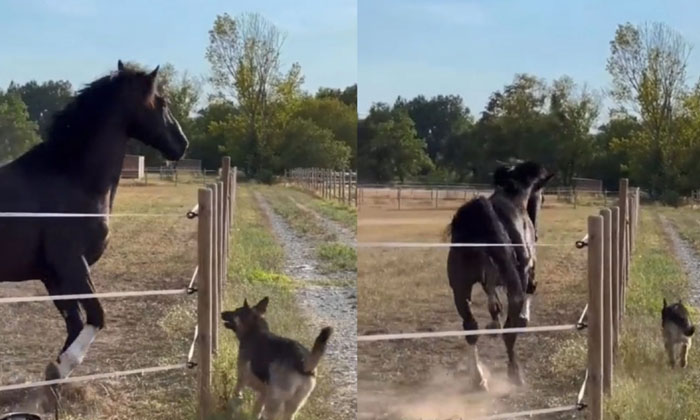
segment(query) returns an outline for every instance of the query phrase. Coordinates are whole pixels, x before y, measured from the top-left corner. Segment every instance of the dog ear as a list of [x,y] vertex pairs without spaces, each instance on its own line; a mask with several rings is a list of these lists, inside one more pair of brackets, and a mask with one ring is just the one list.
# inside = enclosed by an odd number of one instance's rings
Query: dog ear
[[255,305],[254,309],[261,315],[265,314],[269,302],[269,298],[266,296],[259,302]]

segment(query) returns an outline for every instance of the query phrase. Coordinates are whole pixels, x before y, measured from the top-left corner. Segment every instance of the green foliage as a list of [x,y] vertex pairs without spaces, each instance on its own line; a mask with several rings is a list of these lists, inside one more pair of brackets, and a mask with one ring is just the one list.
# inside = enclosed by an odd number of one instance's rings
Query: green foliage
[[38,134],[38,127],[37,123],[31,120],[26,106],[20,97],[17,93],[7,93],[3,94],[0,90],[0,164],[14,159],[26,151],[35,144],[40,142],[41,140]]
[[357,271],[357,255],[355,249],[343,244],[335,242],[336,243],[327,243],[323,244],[318,247],[318,253],[319,259],[325,264],[325,270],[329,272],[350,270],[351,271]]
[[[285,72],[279,60],[284,36],[274,25],[257,14],[245,14],[234,17],[224,14],[217,17],[209,34],[209,45],[205,54],[212,67],[211,81],[217,90],[216,96],[225,99],[236,110],[224,118],[197,125],[198,129],[206,130],[198,149],[208,155],[215,151],[211,144],[219,144],[219,152],[229,154],[248,176],[259,178],[263,176],[270,180],[272,175],[297,166],[312,166],[330,168],[348,168],[356,155],[356,86],[340,89],[321,88],[315,97],[304,96],[300,88],[304,81],[299,64],[294,63]],[[208,116],[206,110],[202,114]]]
[[415,175],[422,171],[433,169],[433,164],[426,152],[426,145],[424,140],[418,137],[412,120],[405,111],[397,110],[390,110],[385,104],[380,104],[373,107],[369,117],[362,122],[358,130],[361,141],[358,144],[358,171],[365,178],[381,181],[389,181],[397,178],[403,181],[406,177]]
[[50,80],[40,84],[33,80],[22,85],[10,83],[7,94],[17,94],[26,105],[29,119],[38,125],[40,135],[43,139],[47,139],[48,129],[52,121],[53,114],[63,108],[72,99],[73,95],[72,87],[70,82],[62,80]]

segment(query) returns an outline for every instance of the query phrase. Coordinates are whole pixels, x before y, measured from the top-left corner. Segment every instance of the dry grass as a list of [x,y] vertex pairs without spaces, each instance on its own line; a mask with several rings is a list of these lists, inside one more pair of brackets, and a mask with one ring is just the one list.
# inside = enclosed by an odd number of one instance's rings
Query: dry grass
[[[115,212],[143,212],[177,214],[178,216],[155,217],[115,218],[111,221],[112,233],[108,250],[92,271],[94,284],[99,291],[113,291],[180,288],[186,285],[192,273],[196,260],[195,222],[187,220],[184,215],[194,202],[197,188],[191,186],[153,186],[146,188],[120,188],[115,205]],[[193,298],[181,297],[102,299],[106,315],[106,328],[98,336],[83,364],[73,374],[78,375],[154,366],[182,362],[189,346],[192,325],[184,324],[182,333],[172,334],[164,326],[164,321],[175,308],[190,309],[195,302]],[[133,419],[146,414],[153,419],[171,419],[191,394],[193,372],[176,371],[139,377],[132,377],[66,387],[65,418],[114,419]],[[2,333],[7,343],[1,350],[3,363],[2,382],[42,379],[44,366],[55,357],[65,338],[65,323],[50,302],[1,306],[3,320]],[[40,282],[28,282],[21,284],[2,284],[2,295],[29,295],[46,294]]]
[[[446,418],[456,415],[474,415],[481,410],[489,412],[570,404],[580,383],[585,367],[585,356],[571,352],[586,338],[575,333],[520,335],[517,345],[528,384],[524,389],[512,389],[502,381],[506,364],[505,347],[500,339],[482,338],[479,342],[480,354],[492,376],[493,392],[488,395],[470,394],[463,390],[470,380],[460,372],[467,344],[461,338],[362,343],[358,347],[359,412],[378,412],[392,403],[404,408],[397,411],[402,418],[440,414]],[[358,276],[358,333],[461,330],[461,321],[454,307],[446,275],[446,249],[361,249],[359,253]],[[574,242],[585,233],[586,216],[597,212],[597,208],[546,204],[542,215],[540,241],[561,246],[538,248],[538,288],[533,307],[531,325],[574,323],[586,301],[585,272],[585,252],[575,249]],[[374,208],[360,208],[358,241],[409,241],[442,242],[444,229],[453,214],[452,210],[402,211]],[[477,287],[473,296],[476,316],[483,326],[488,319],[483,291]],[[570,365],[564,375],[559,373],[562,363]],[[564,356],[575,355],[575,360],[565,361]],[[419,407],[412,402],[424,401]]]

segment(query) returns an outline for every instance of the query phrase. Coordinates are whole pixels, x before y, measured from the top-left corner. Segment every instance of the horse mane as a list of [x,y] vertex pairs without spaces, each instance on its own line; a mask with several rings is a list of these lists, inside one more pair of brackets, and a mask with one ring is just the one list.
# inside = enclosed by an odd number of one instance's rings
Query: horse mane
[[126,80],[132,80],[139,77],[145,77],[147,73],[131,68],[125,69],[100,78],[88,84],[78,92],[71,102],[61,110],[54,114],[52,122],[48,132],[46,143],[53,144],[75,143],[83,139],[91,137],[100,126],[111,105],[110,99],[118,92]]

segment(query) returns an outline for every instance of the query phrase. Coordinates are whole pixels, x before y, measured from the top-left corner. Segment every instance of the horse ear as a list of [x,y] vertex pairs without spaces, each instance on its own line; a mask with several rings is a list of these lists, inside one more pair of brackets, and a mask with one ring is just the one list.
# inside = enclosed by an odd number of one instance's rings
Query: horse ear
[[556,174],[557,173],[551,172],[544,178],[544,183],[546,183],[552,179]]
[[120,71],[120,72],[124,70],[124,65],[123,63],[119,58],[118,63],[118,71]]
[[663,307],[666,308],[667,306],[667,302],[665,298],[663,298]]
[[153,81],[156,78],[159,70],[159,64],[149,75],[149,76]]
[[247,298],[244,298],[244,302],[243,307],[245,308],[249,308],[249,305],[247,301]]

